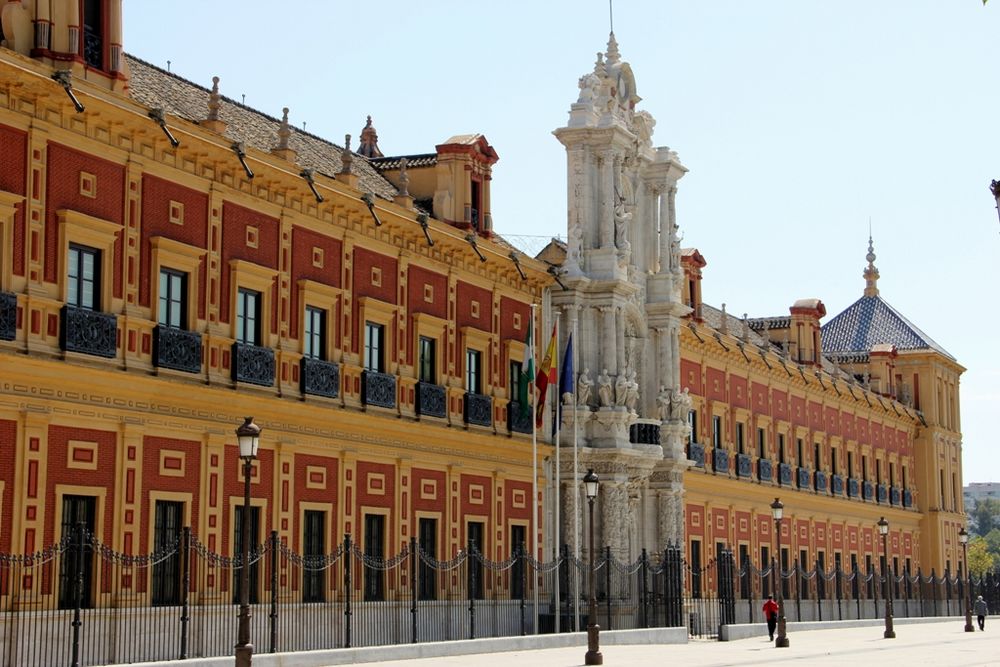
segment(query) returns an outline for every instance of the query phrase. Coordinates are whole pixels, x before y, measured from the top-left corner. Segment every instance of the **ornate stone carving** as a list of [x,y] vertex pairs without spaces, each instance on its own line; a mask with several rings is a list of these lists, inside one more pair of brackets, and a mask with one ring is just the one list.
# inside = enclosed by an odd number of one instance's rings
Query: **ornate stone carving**
[[577,381],[577,405],[589,405],[591,390],[594,383],[589,376],[589,368],[584,368]]
[[614,405],[614,395],[611,380],[606,367],[598,378],[598,390],[599,402],[601,407],[610,407]]

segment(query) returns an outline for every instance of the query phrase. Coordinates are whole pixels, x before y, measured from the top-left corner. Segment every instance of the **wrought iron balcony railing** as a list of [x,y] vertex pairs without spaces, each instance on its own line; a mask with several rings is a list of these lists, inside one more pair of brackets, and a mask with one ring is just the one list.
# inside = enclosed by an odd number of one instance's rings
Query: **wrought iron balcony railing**
[[62,309],[62,325],[60,335],[61,348],[65,351],[81,353],[109,358],[115,357],[117,352],[117,316],[111,314],[64,305]]
[[713,469],[717,472],[729,472],[729,454],[725,449],[719,448],[713,448],[712,456],[713,462]]
[[507,406],[508,429],[512,432],[527,434],[532,433],[532,418],[530,406],[528,410],[524,410],[521,403],[512,400]]
[[690,442],[688,445],[688,459],[694,462],[694,467],[703,468],[705,467],[705,449],[703,445],[695,442]]
[[466,423],[489,427],[492,426],[492,398],[485,395],[473,393],[466,393],[464,397],[464,419]]
[[827,473],[823,471],[816,471],[814,476],[815,486],[815,491],[825,493],[828,489],[828,484]]
[[634,444],[643,444],[660,445],[660,425],[657,423],[650,423],[640,422],[633,424],[630,428],[630,442]]
[[271,387],[273,385],[275,376],[275,361],[274,350],[270,348],[234,342],[232,346],[232,379],[239,382]]
[[340,381],[340,369],[337,363],[314,358],[303,357],[300,362],[300,389],[303,394],[307,394],[335,398],[339,397]]
[[362,374],[362,402],[366,405],[371,405],[391,409],[396,407],[396,376],[384,373],[368,370],[364,370]]
[[807,489],[811,487],[812,471],[803,467],[797,467],[797,486],[801,489]]
[[772,481],[773,475],[773,465],[771,460],[762,458],[758,460],[758,479],[763,482],[768,482]]
[[875,493],[875,488],[873,483],[869,481],[865,480],[862,485],[863,500],[870,501],[874,499]]
[[831,490],[834,496],[842,496],[844,491],[844,478],[840,475],[831,475]]
[[779,481],[782,486],[791,486],[793,482],[793,468],[790,464],[784,463],[779,463]]
[[202,356],[202,345],[200,333],[159,325],[153,331],[153,358],[155,366],[193,373],[201,372]]
[[745,454],[736,454],[736,472],[739,477],[750,477],[752,473],[752,461],[749,455]]
[[888,502],[888,490],[887,486],[883,484],[879,484],[876,488],[876,496],[877,502],[883,504]]
[[418,415],[425,416],[429,416],[442,418],[446,416],[447,409],[446,392],[445,387],[429,383],[422,382],[418,382],[416,386],[416,403],[415,408]]
[[860,490],[860,485],[858,480],[854,478],[849,478],[847,481],[847,494],[849,498],[854,498],[858,497]]
[[15,294],[6,292],[0,292],[0,340],[15,340],[16,332],[17,298]]

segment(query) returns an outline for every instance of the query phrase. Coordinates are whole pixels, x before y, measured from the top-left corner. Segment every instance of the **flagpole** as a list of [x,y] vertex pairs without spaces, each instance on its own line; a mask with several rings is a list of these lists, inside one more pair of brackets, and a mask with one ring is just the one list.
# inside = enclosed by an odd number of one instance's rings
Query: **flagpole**
[[[557,380],[554,400],[556,409],[555,414],[555,485],[553,497],[555,502],[553,551],[556,561],[559,557],[560,507],[561,478],[560,473],[561,462],[560,437],[561,417],[560,413],[561,399],[560,395],[561,383]],[[560,633],[561,610],[560,597],[560,578],[557,572],[555,579],[555,633]],[[559,359],[560,339],[559,335],[560,311],[553,309],[555,320],[555,330],[556,352],[554,363]],[[556,376],[561,379],[561,374]]]
[[[574,551],[574,557],[579,563],[580,555],[579,481],[578,460],[578,396],[577,391],[578,383],[577,378],[573,378],[573,477]],[[580,616],[579,609],[580,591],[579,570],[574,568],[575,575],[574,580],[574,631],[580,632]],[[574,317],[571,338],[576,341],[573,357],[577,355],[576,351],[580,344],[577,328],[577,321]],[[574,370],[579,367],[574,358]]]
[[[539,558],[538,545],[538,504],[537,481],[538,477],[537,470],[537,432],[534,401],[535,391],[534,380],[529,386],[529,400],[531,404],[532,446],[532,521],[531,547],[533,560]],[[529,343],[529,358],[533,368],[535,355],[535,339],[537,327],[534,327],[536,304],[531,303],[531,339]],[[534,633],[538,635],[538,581],[536,568],[533,577],[533,601]]]

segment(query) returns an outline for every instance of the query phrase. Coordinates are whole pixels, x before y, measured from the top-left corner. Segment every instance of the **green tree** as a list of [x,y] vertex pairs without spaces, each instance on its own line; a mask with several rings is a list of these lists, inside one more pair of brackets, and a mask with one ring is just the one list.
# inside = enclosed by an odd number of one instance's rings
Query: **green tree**
[[983,537],[986,543],[988,552],[993,556],[996,562],[1000,563],[1000,528],[994,528]]
[[969,528],[976,534],[982,536],[986,535],[995,528],[1000,528],[1000,501],[990,498],[978,500],[971,512],[972,526]]
[[982,576],[984,572],[993,570],[995,560],[988,550],[986,540],[980,537],[977,537],[969,541],[967,548],[968,552],[968,568],[971,573],[976,576]]

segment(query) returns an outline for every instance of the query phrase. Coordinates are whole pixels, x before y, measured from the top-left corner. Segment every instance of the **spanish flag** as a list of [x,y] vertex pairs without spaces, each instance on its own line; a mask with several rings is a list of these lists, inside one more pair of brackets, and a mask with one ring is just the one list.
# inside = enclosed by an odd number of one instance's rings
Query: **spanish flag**
[[536,409],[536,427],[541,428],[543,419],[546,394],[547,387],[549,383],[556,383],[558,375],[558,367],[556,345],[556,328],[554,324],[549,344],[535,379],[537,390],[538,388],[538,401]]

